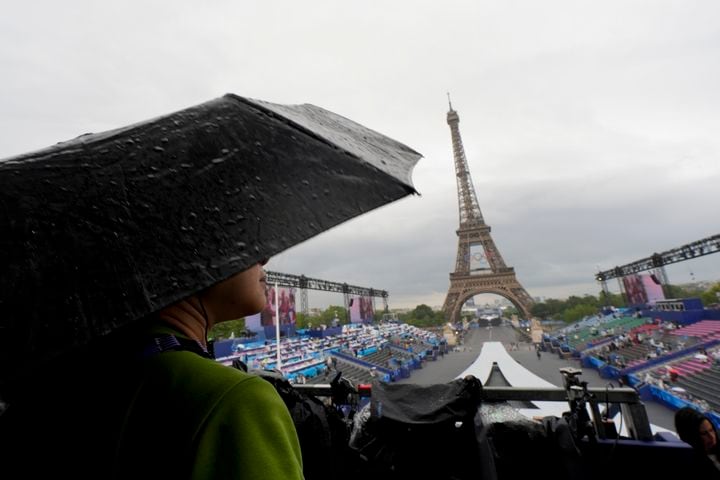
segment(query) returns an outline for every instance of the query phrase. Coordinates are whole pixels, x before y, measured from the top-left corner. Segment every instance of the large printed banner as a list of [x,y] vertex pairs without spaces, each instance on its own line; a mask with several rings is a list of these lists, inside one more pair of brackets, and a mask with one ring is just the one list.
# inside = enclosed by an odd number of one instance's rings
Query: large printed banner
[[267,302],[263,311],[259,314],[247,317],[245,320],[246,329],[256,332],[263,331],[265,326],[274,326],[276,315],[275,305],[276,295],[279,295],[278,300],[278,304],[280,324],[294,324],[296,320],[295,291],[297,289],[281,287],[276,290],[273,286],[267,289]]
[[646,274],[648,275],[642,275],[642,279],[644,288],[646,295],[648,304],[655,304],[659,300],[664,300],[665,298],[663,291],[661,282],[658,279],[656,275]]
[[372,301],[372,297],[365,297],[359,296],[351,298],[350,313],[350,321],[353,323],[367,323],[372,322],[374,318],[374,314]]
[[647,299],[640,275],[633,274],[623,277],[623,285],[630,305],[638,305],[646,303]]
[[655,275],[647,274],[640,274],[638,275],[630,275],[623,277],[623,283],[628,299],[629,305],[653,304],[657,301],[665,298],[662,290],[662,286]]

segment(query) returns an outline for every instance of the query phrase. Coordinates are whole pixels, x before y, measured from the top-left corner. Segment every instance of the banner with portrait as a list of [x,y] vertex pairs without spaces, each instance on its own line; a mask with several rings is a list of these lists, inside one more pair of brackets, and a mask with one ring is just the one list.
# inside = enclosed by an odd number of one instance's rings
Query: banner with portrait
[[660,300],[664,300],[665,296],[663,290],[662,285],[657,275],[653,274],[649,274],[645,275],[642,275],[642,279],[645,292],[646,293],[647,303],[653,305]]
[[629,305],[641,305],[647,303],[647,297],[644,288],[641,276],[639,275],[633,274],[623,277],[623,284]]
[[[295,324],[296,320],[296,305],[295,300],[296,288],[279,287],[276,292],[275,287],[269,287],[266,292],[267,296],[266,306],[260,314],[257,328],[260,330],[267,326],[274,326],[276,317],[276,294],[279,313],[280,324]],[[251,329],[247,326],[248,321],[246,318],[246,328]]]
[[652,274],[636,274],[623,277],[623,284],[630,305],[636,305],[653,304],[659,300],[664,299],[664,294],[662,289],[662,285],[656,275]]
[[371,323],[374,319],[374,312],[373,308],[372,297],[367,296],[355,296],[350,299],[350,321],[353,323]]

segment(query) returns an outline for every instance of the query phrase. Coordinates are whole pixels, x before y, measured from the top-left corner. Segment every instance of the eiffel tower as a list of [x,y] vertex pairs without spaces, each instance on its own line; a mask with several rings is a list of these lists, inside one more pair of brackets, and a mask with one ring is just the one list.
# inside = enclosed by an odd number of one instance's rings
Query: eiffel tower
[[465,302],[476,295],[487,293],[500,295],[510,301],[525,319],[531,319],[530,308],[534,301],[517,279],[513,268],[506,265],[490,234],[491,228],[484,221],[473,185],[459,129],[459,115],[452,107],[448,93],[449,110],[447,114],[447,121],[451,131],[455,168],[457,179],[459,210],[458,249],[455,270],[450,276],[450,286],[443,307],[446,317],[450,322],[459,319],[460,311]]

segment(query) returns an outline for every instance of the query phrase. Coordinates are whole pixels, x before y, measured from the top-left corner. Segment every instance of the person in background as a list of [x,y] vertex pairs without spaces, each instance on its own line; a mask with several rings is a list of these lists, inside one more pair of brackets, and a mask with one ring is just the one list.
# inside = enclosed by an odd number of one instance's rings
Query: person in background
[[696,453],[697,462],[689,466],[688,478],[720,478],[720,447],[717,432],[713,424],[708,417],[691,407],[683,407],[676,412],[674,420],[676,430],[680,439],[689,444]]

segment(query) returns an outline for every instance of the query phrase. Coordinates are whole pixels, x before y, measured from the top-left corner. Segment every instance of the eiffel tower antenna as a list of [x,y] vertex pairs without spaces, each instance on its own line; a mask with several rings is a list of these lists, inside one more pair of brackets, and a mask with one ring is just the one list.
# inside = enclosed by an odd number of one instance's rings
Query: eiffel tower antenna
[[443,307],[446,317],[450,321],[458,320],[463,304],[468,300],[478,294],[491,293],[503,296],[512,303],[525,318],[531,318],[530,310],[533,300],[517,279],[513,268],[506,265],[490,234],[491,228],[485,223],[474,188],[459,129],[459,115],[452,107],[448,93],[449,110],[447,114],[447,122],[450,127],[458,193],[459,227],[456,232],[458,236],[458,249],[455,270],[450,276],[450,286]]

